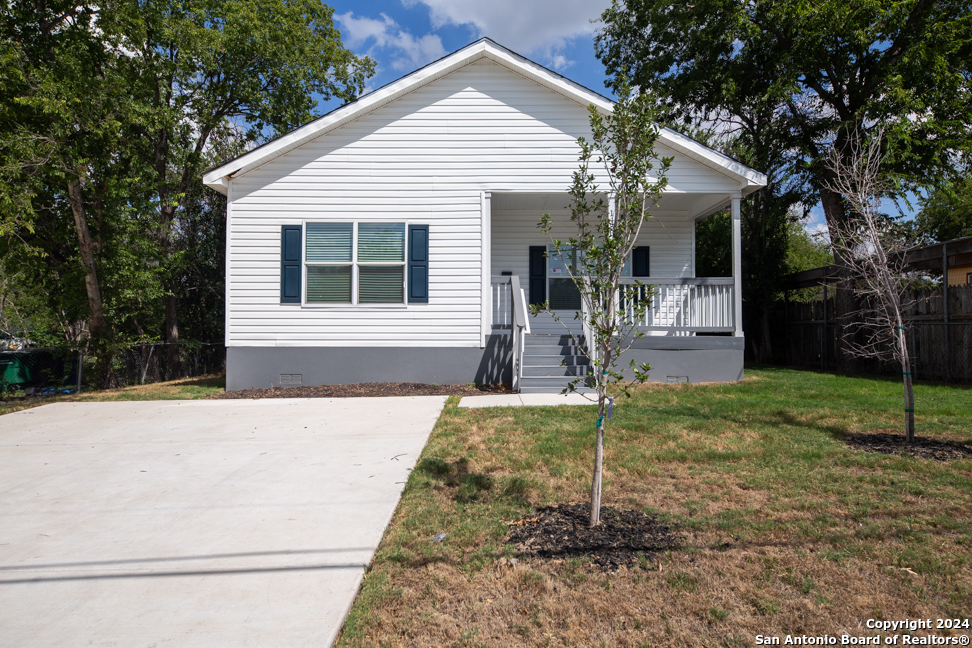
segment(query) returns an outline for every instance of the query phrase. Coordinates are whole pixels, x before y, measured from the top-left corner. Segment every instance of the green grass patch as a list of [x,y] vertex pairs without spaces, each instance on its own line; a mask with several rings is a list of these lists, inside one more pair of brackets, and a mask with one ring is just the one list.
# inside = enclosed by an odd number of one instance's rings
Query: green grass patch
[[[570,620],[538,628],[520,601],[533,600],[552,619],[565,597],[589,596],[589,602],[618,599],[614,613],[626,606],[624,596],[658,597],[666,620],[627,626],[609,645],[667,644],[682,636],[690,643],[731,643],[754,627],[805,632],[806,606],[815,610],[813,620],[856,625],[874,611],[859,606],[869,598],[853,588],[872,588],[883,614],[961,616],[972,607],[972,584],[968,576],[972,546],[972,461],[938,462],[910,457],[864,453],[846,446],[847,434],[902,428],[901,384],[893,380],[757,367],[743,383],[704,385],[652,385],[636,388],[632,398],[619,400],[606,432],[604,504],[637,508],[681,524],[690,535],[689,547],[642,562],[634,570],[605,580],[580,559],[545,565],[534,562],[515,581],[496,574],[498,559],[514,555],[504,541],[509,523],[548,503],[587,501],[593,457],[595,407],[458,409],[458,397],[450,398],[411,477],[353,611],[339,647],[378,645],[406,635],[416,644],[483,642],[489,645],[544,645],[546,631],[557,645],[587,645],[583,629]],[[972,445],[972,390],[965,386],[915,385],[917,434]],[[445,613],[411,594],[427,586],[451,602],[449,615],[470,635],[439,634],[421,627]],[[691,634],[701,618],[713,633],[707,640]],[[592,611],[584,622],[603,631],[605,621]],[[428,541],[438,533],[448,533],[441,544]],[[837,632],[838,627],[819,627],[820,632]]]

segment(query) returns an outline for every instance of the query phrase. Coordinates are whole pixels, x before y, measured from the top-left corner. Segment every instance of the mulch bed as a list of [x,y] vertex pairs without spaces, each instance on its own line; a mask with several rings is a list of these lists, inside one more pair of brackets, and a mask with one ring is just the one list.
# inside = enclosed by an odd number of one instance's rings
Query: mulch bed
[[452,395],[465,396],[510,393],[509,387],[502,385],[437,385],[401,382],[402,383],[363,383],[342,385],[304,386],[296,386],[267,389],[248,389],[224,392],[210,397],[217,399],[303,398],[329,398]]
[[943,462],[952,460],[972,458],[972,449],[959,443],[916,436],[911,444],[906,443],[904,434],[880,432],[849,435],[845,440],[848,446],[858,450],[888,454],[906,455]]
[[534,514],[512,523],[506,541],[515,546],[520,556],[550,559],[587,558],[593,566],[609,571],[639,563],[640,557],[650,557],[653,553],[677,547],[683,538],[676,528],[659,520],[653,516],[631,510],[602,506],[600,524],[593,528],[589,526],[589,504],[571,504],[547,506],[539,509]]

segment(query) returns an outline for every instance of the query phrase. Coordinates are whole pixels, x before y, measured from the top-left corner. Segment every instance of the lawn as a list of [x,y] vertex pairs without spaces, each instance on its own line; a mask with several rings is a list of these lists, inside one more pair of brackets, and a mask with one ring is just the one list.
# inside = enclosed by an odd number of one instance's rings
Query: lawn
[[0,415],[56,402],[105,401],[183,400],[188,400],[206,398],[224,391],[225,377],[222,373],[210,375],[108,390],[95,390],[78,394],[62,395],[40,398],[7,398],[0,401]]
[[[606,437],[604,505],[637,508],[680,524],[687,536],[682,547],[606,576],[580,560],[550,563],[526,558],[511,566],[500,558],[514,556],[503,542],[508,523],[528,514],[535,505],[585,501],[588,496],[595,420],[594,407],[458,409],[458,397],[451,397],[414,472],[340,637],[337,646],[752,646],[756,635],[873,635],[863,626],[868,619],[968,617],[972,606],[972,461],[940,462],[854,451],[841,441],[846,434],[901,426],[901,386],[896,381],[774,369],[755,369],[740,384],[644,386],[615,409]],[[966,387],[916,385],[917,434],[972,444],[972,390]],[[429,539],[446,532],[440,544]]]

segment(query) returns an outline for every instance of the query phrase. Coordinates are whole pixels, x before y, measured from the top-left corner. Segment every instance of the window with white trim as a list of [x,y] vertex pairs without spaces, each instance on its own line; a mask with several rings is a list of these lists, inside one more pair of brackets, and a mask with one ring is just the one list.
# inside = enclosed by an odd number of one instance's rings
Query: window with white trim
[[305,304],[403,304],[405,300],[405,223],[345,222],[306,223],[305,250],[306,285]]

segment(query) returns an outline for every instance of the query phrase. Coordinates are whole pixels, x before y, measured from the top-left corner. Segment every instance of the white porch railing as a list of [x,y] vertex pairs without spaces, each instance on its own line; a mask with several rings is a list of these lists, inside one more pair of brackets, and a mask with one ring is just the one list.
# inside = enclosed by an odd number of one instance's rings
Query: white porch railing
[[646,278],[641,282],[647,285],[640,290],[634,285],[625,285],[623,292],[625,296],[620,302],[629,318],[634,316],[634,303],[649,286],[653,287],[650,304],[642,321],[637,323],[640,329],[652,332],[665,332],[677,335],[688,335],[699,332],[732,332],[735,327],[733,308],[734,302],[733,278]]
[[[734,301],[733,278],[644,278],[641,283],[655,287],[651,303],[639,328],[648,332],[662,332],[674,335],[688,335],[698,332],[732,332],[735,328],[733,309]],[[510,329],[513,323],[514,311],[510,277],[492,277],[491,287],[492,297],[492,329]],[[633,304],[630,298],[620,300],[619,306],[628,309],[628,315],[633,316]],[[624,290],[626,295],[636,288],[628,283]]]
[[509,278],[509,293],[511,297],[511,320],[513,354],[512,379],[512,388],[513,392],[519,392],[523,374],[523,358],[525,346],[525,335],[530,333],[527,304],[524,292],[520,286],[518,277],[514,275]]
[[507,329],[511,327],[513,311],[512,308],[511,277],[507,276],[503,277],[491,277],[492,309],[492,328],[502,328]]

